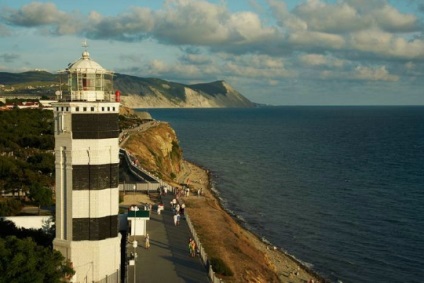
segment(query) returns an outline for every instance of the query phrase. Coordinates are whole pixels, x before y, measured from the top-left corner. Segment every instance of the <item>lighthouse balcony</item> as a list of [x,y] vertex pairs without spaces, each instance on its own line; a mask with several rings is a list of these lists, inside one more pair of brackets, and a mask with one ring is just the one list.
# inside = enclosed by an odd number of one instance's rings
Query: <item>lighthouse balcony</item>
[[61,99],[60,97],[59,101],[64,102],[69,102],[73,101],[76,102],[80,101],[95,102],[117,102],[119,101],[119,97],[117,97],[116,93],[112,92],[96,91],[73,91],[70,93],[63,93]]

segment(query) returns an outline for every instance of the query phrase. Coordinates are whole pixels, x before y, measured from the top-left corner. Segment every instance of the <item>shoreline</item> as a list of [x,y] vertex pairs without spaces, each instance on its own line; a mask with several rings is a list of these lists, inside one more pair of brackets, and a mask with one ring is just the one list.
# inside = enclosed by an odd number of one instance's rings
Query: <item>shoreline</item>
[[[317,278],[318,282],[327,282],[324,278],[311,268],[309,267],[303,262],[295,257],[295,256],[288,253],[283,250],[282,247],[277,247],[272,243],[265,238],[261,237],[246,226],[247,221],[243,221],[238,218],[236,214],[230,211],[222,205],[221,200],[220,202],[219,192],[216,188],[212,189],[212,184],[210,188],[212,193],[215,197],[223,210],[227,213],[244,229],[256,236],[257,240],[271,247],[275,247],[278,249],[275,251],[280,253],[284,256],[288,257],[299,265],[309,273],[313,276]],[[212,178],[209,172],[208,176],[210,185],[212,183]],[[195,167],[199,165],[193,164]]]
[[[196,190],[201,188],[203,192],[201,199],[205,199],[205,202],[214,203],[215,207],[214,213],[202,213],[203,217],[196,217],[202,210],[206,210],[205,205],[197,205],[200,201],[198,196],[192,196],[183,198],[187,204],[187,211],[197,230],[198,229],[209,231],[211,222],[214,227],[223,223],[218,220],[214,220],[212,216],[222,213],[226,214],[238,227],[234,227],[234,225],[229,225],[229,232],[235,234],[239,233],[246,237],[246,241],[245,245],[251,245],[259,252],[264,254],[264,264],[269,270],[275,274],[279,282],[313,282],[329,282],[315,271],[300,260],[289,254],[282,249],[274,246],[269,241],[265,240],[248,228],[244,222],[222,204],[219,192],[214,185],[212,173],[209,169],[192,161],[184,160],[185,167],[179,180],[185,182],[185,180],[190,180],[189,187]],[[214,238],[206,240],[210,245],[219,244],[225,239]],[[237,255],[225,256],[223,257],[233,258],[237,258]],[[207,244],[204,244],[201,236],[202,244],[210,249]],[[202,233],[208,235],[211,231]],[[254,280],[258,282],[264,282],[260,280]],[[234,281],[229,282],[242,282],[244,281]],[[228,281],[225,277],[223,281]],[[203,218],[209,218],[208,220],[202,219]],[[213,206],[211,203],[207,206]],[[239,256],[243,256],[242,252]],[[203,179],[206,178],[206,183]],[[278,282],[273,280],[271,282]]]

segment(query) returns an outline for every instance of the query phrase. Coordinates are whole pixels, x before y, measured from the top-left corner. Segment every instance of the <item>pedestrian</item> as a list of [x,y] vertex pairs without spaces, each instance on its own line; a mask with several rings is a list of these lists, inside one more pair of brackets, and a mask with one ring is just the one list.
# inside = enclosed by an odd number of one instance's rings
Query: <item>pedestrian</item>
[[164,209],[163,203],[159,203],[157,208],[157,212],[159,216],[160,215],[162,210]]
[[192,257],[195,257],[196,251],[196,244],[194,240],[192,238],[191,243],[190,253]]
[[185,219],[185,215],[184,212],[185,210],[182,206],[180,210],[180,215],[182,219]]
[[188,246],[189,250],[190,257],[192,254],[192,247],[193,249],[192,244],[192,240],[193,242],[192,238],[189,238]]
[[174,225],[177,226],[178,218],[178,214],[177,213],[175,214],[174,215],[173,217]]
[[148,249],[150,248],[150,243],[149,234],[146,234],[145,243],[145,248]]
[[181,224],[180,223],[180,214],[179,213],[175,214],[177,215],[177,225]]

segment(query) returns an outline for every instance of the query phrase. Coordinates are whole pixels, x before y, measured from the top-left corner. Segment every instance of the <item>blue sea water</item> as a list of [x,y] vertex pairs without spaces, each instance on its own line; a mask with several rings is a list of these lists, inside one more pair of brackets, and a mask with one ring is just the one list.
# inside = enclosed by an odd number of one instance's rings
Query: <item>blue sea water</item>
[[210,170],[224,206],[243,222],[252,231],[300,260],[331,281],[356,282],[424,282],[424,107],[266,107],[250,109],[147,109],[155,119],[169,122],[176,132],[184,152],[184,157]]

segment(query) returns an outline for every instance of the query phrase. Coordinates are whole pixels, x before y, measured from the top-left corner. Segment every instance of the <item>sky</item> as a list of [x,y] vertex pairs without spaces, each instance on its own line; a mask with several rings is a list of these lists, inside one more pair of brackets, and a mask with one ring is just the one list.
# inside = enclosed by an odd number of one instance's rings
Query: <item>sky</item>
[[224,80],[252,102],[271,105],[424,105],[424,0],[305,0],[301,1],[279,0],[123,0],[119,1],[103,0],[43,1],[15,0],[0,0],[0,72],[21,72],[38,69],[55,73],[66,68],[68,64],[79,59],[84,48],[82,43],[86,41],[91,58],[107,69],[119,73],[143,77],[152,77],[185,84],[203,83]]

